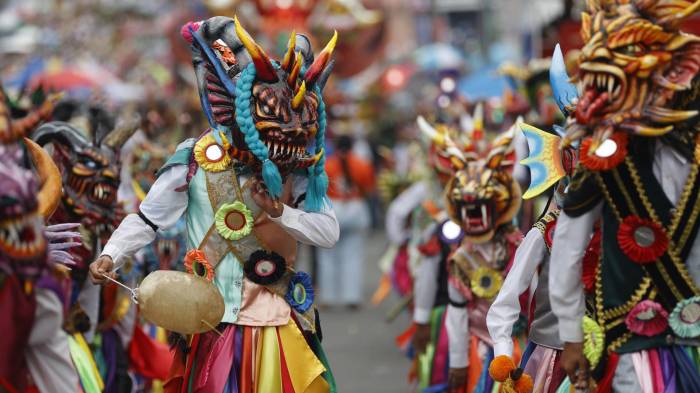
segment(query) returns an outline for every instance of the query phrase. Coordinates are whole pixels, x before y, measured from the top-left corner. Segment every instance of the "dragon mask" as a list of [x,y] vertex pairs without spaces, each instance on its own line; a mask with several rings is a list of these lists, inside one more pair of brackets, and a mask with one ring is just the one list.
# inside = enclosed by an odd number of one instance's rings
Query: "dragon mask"
[[679,31],[679,25],[700,8],[700,1],[693,2],[684,0],[587,0],[587,11],[582,14],[581,36],[585,44],[581,51],[579,71],[572,81],[577,83],[581,94],[563,142],[566,145],[585,136],[591,136],[590,150],[595,151],[603,142],[616,133],[635,136],[656,137],[669,137],[673,139],[689,141],[688,135],[682,135],[689,120],[695,121],[697,114],[697,89],[696,76],[700,67],[700,37]]
[[227,148],[229,156],[238,163],[251,167],[262,177],[271,195],[279,198],[283,178],[294,170],[306,169],[310,180],[306,208],[318,208],[325,195],[327,180],[324,170],[324,143],[326,122],[325,107],[321,94],[333,66],[331,57],[337,38],[336,33],[323,50],[315,59],[309,41],[305,36],[292,33],[281,62],[273,61],[242,27],[237,18],[215,17],[202,22],[189,23],[182,28],[182,35],[191,45],[201,104],[218,143]]

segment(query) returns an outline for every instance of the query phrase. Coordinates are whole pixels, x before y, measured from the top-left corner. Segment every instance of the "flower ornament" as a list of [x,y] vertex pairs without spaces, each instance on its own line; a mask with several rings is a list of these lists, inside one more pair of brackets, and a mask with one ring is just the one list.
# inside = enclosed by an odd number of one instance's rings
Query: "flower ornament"
[[311,306],[314,300],[314,290],[312,284],[311,278],[306,272],[296,272],[290,281],[287,293],[285,297],[287,301],[297,312],[302,313],[306,312]]
[[628,216],[620,223],[617,234],[618,244],[625,255],[633,261],[637,263],[644,264],[653,262],[660,257],[666,252],[668,245],[668,238],[662,227],[657,223],[651,220],[641,218],[637,216]]
[[471,289],[474,294],[482,298],[489,299],[496,296],[502,285],[503,278],[498,271],[485,267],[479,267],[471,274]]
[[238,240],[250,234],[253,228],[254,222],[251,212],[245,204],[239,200],[233,203],[222,205],[215,214],[215,226],[220,235],[226,239],[231,240]]
[[601,243],[601,234],[600,230],[596,230],[588,245],[582,260],[582,280],[585,290],[589,293],[593,291],[595,285],[598,267],[600,261]]
[[625,323],[629,330],[636,334],[649,337],[660,334],[667,329],[669,324],[667,311],[659,304],[651,300],[644,300],[639,303],[630,311],[625,319]]
[[274,252],[270,252],[262,250],[258,250],[251,255],[244,265],[244,273],[248,279],[255,283],[263,285],[268,285],[276,282],[283,277],[286,270],[286,261],[282,256]]
[[211,282],[214,277],[214,268],[209,262],[204,252],[198,249],[192,249],[185,254],[184,264],[186,271],[191,274],[204,278]]
[[700,336],[700,295],[684,300],[678,303],[670,315],[669,319],[669,323],[674,333],[683,338],[692,338]]
[[551,248],[553,241],[556,225],[557,220],[553,220],[546,223],[544,233],[544,240],[547,245]]
[[231,158],[228,152],[230,145],[226,137],[223,133],[219,134],[223,144],[219,144],[212,133],[217,131],[211,131],[196,142],[193,150],[195,161],[205,170],[211,172],[219,172],[224,170],[231,164]]
[[582,140],[580,147],[579,159],[582,165],[591,170],[598,171],[607,171],[617,166],[624,160],[627,155],[628,136],[625,133],[619,132],[612,135],[604,141],[592,152],[590,151],[592,147],[593,139],[589,137]]
[[590,363],[592,369],[595,368],[600,360],[604,350],[604,339],[605,334],[603,329],[592,319],[590,317],[584,316],[583,323],[583,329],[584,337],[583,350],[584,354]]

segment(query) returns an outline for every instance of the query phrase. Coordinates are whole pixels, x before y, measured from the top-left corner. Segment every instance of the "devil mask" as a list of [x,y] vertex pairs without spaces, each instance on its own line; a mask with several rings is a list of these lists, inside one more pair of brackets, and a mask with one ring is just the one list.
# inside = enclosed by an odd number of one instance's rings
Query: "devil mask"
[[183,27],[182,35],[191,45],[201,104],[213,131],[211,135],[217,143],[225,147],[229,156],[237,163],[251,167],[262,177],[271,195],[279,198],[283,178],[294,170],[306,169],[310,180],[306,206],[311,210],[317,209],[325,195],[327,180],[324,170],[324,142],[326,122],[325,108],[321,93],[332,68],[331,56],[337,39],[336,33],[315,60],[308,39],[302,35],[292,34],[281,62],[273,61],[242,27],[237,18],[215,17],[202,22],[189,23]]
[[97,233],[110,234],[118,221],[120,213],[117,202],[117,190],[119,183],[118,148],[123,145],[136,129],[135,124],[120,124],[116,129],[95,132],[92,140],[70,123],[55,121],[44,124],[35,131],[32,137],[39,145],[53,144],[54,158],[60,168],[63,187],[63,205],[68,219],[79,220]]
[[679,25],[700,8],[700,2],[680,0],[589,0],[582,16],[581,36],[585,44],[581,51],[579,71],[575,78],[582,95],[574,113],[574,119],[567,129],[565,144],[586,136],[591,136],[586,146],[582,145],[582,157],[585,150],[595,151],[610,136],[617,147],[631,136],[658,137],[680,140],[691,145],[697,113],[697,89],[696,76],[700,67],[700,37],[680,32]]

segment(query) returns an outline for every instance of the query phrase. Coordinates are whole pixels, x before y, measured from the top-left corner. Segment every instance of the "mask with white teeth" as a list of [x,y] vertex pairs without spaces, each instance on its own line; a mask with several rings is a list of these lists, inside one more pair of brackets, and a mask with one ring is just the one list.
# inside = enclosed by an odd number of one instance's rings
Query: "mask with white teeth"
[[445,192],[448,213],[451,219],[462,226],[466,240],[475,243],[490,241],[500,226],[510,223],[519,209],[521,202],[521,189],[511,174],[514,163],[507,158],[511,151],[514,129],[511,129],[495,141],[491,149],[484,158],[470,158],[463,161],[461,166],[447,184]]
[[691,140],[692,135],[680,135],[684,133],[694,134],[694,127],[682,126],[688,121],[696,122],[698,111],[696,76],[700,67],[700,37],[679,31],[679,25],[698,10],[698,3],[690,1],[622,0],[589,0],[587,10],[583,13],[581,33],[584,43],[579,60],[579,70],[572,80],[579,86],[580,98],[567,129],[564,146],[585,136],[591,136],[593,150],[616,132],[645,137],[662,137],[684,143]]
[[97,128],[92,130],[93,137],[91,141],[85,133],[69,122],[53,121],[42,125],[33,133],[32,138],[40,145],[45,146],[50,145],[53,152],[53,156],[60,169],[63,186],[62,207],[52,219],[60,221],[80,221],[86,229],[102,238],[108,237],[124,215],[117,201],[117,190],[119,186],[119,149],[133,133],[136,129],[136,122],[120,123],[115,127]]

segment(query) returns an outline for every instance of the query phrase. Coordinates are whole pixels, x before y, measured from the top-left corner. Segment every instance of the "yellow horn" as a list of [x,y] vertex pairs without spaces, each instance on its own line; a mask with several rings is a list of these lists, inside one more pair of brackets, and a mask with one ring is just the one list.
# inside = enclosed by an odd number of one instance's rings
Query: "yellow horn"
[[299,109],[303,101],[306,91],[306,84],[303,80],[297,92],[292,101],[292,108],[295,110]]
[[295,54],[296,38],[296,34],[295,30],[293,30],[289,39],[286,53],[281,64],[282,69],[288,72],[290,72],[296,61]]
[[295,62],[287,78],[287,83],[291,89],[295,89],[297,81],[302,65],[302,58],[301,54],[296,53],[295,56]]
[[256,69],[256,77],[260,80],[272,83],[278,81],[277,73],[268,56],[264,51],[253,39],[241,25],[235,15],[234,17],[235,31],[241,42],[251,57]]
[[60,202],[62,186],[62,180],[60,172],[58,168],[48,153],[40,146],[28,138],[24,138],[25,144],[38,173],[41,184],[41,188],[37,196],[39,213],[47,220],[53,213],[58,206]]

